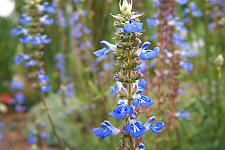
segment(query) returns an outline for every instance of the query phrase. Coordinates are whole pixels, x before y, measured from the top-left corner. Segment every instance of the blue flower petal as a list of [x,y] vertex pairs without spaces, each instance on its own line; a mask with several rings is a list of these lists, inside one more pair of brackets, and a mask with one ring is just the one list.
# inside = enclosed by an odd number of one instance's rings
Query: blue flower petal
[[133,113],[133,111],[132,107],[128,106],[130,105],[124,104],[122,104],[120,105],[111,112],[109,114],[113,116],[115,118],[119,120],[127,116],[128,115]]
[[154,101],[149,98],[146,96],[142,96],[139,98],[135,98],[135,99],[132,103],[132,105],[142,107],[148,107],[152,105],[153,105]]
[[99,50],[95,52],[93,53],[98,57],[104,56],[106,54],[110,51],[108,48],[104,48]]
[[156,47],[152,50],[146,50],[142,51],[140,55],[139,56],[141,60],[146,60],[150,58],[154,58],[158,56],[160,50],[159,47]]

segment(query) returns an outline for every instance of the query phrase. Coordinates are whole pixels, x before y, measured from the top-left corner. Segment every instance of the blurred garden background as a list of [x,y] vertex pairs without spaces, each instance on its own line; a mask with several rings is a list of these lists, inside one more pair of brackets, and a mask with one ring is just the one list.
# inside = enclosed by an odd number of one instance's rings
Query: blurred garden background
[[[113,15],[120,14],[119,0],[0,0],[0,150],[57,150],[63,147],[73,150],[115,150],[121,142],[119,136],[110,136],[103,140],[93,135],[92,129],[98,127],[102,121],[108,120],[115,125],[119,125],[118,120],[110,116],[117,103],[113,90],[115,85],[115,73],[119,70],[112,52],[97,58],[93,52],[103,48],[99,41],[106,40],[113,44],[117,40],[114,35],[116,31]],[[158,57],[145,61],[140,68],[144,79],[148,82],[144,93],[155,101],[154,105],[141,111],[148,117],[156,115],[159,120],[165,121],[165,126],[159,134],[148,133],[143,136],[145,145],[147,150],[225,150],[225,68],[224,64],[225,50],[225,0],[133,0],[133,11],[144,15],[139,18],[143,25],[142,41],[150,41],[152,45],[160,47],[160,53]],[[36,70],[49,76],[41,77],[34,81]],[[24,38],[28,34],[37,36],[31,43],[28,36]],[[25,64],[19,64],[25,59]],[[36,61],[30,60],[35,57]],[[39,68],[34,66],[38,64]]]

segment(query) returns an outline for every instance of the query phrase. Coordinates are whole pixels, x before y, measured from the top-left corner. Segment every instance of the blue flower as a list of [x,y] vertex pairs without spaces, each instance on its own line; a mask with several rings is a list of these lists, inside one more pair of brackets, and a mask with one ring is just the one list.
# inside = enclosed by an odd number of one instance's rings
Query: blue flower
[[24,84],[18,80],[14,79],[15,80],[12,80],[10,84],[10,88],[14,90],[20,90],[24,88]]
[[49,92],[51,90],[51,86],[46,85],[42,85],[39,89],[40,92],[45,93]]
[[135,98],[133,102],[132,101],[132,105],[142,107],[148,107],[152,105],[153,105],[154,101],[149,98],[146,96],[142,96],[138,98]]
[[185,5],[188,1],[189,0],[175,0],[181,5]]
[[115,87],[113,86],[110,87],[110,92],[112,95],[116,95],[119,91],[118,87],[116,85]]
[[146,63],[144,63],[140,64],[139,66],[137,66],[136,70],[139,72],[143,73],[147,70],[148,66],[147,67]]
[[22,16],[23,17],[19,19],[19,21],[20,23],[25,25],[31,22],[32,20],[27,14],[23,14]]
[[31,145],[38,143],[37,142],[36,131],[32,130],[30,133],[28,140],[28,144]]
[[24,65],[26,68],[33,67],[38,63],[34,60],[32,59],[31,59],[24,64]]
[[160,130],[164,128],[165,124],[163,121],[160,121],[156,122],[155,126],[153,123],[156,119],[156,117],[154,116],[150,118],[149,119],[145,124],[144,126],[146,127],[145,133],[146,132],[149,130],[153,131],[152,132],[152,133],[157,134],[158,134]]
[[186,119],[190,117],[190,113],[185,111],[182,109],[178,111],[175,115],[177,118],[181,118]]
[[192,16],[197,17],[201,17],[203,15],[201,11],[197,10],[193,11],[192,12]]
[[181,88],[179,88],[178,91],[179,94],[184,94],[184,90]]
[[131,116],[129,119],[129,123],[128,125],[124,127],[124,130],[128,133],[130,133],[132,137],[136,138],[142,136],[145,132],[146,128],[145,127],[141,121],[136,121],[136,116]]
[[33,38],[31,36],[27,35],[25,37],[19,38],[19,41],[23,44],[32,43]]
[[122,83],[117,81],[116,84],[116,86],[111,86],[110,88],[110,92],[113,96],[114,95],[118,93],[122,90],[123,86],[123,84]]
[[150,124],[149,127],[149,129],[153,132],[151,133],[158,134],[161,129],[165,126],[164,122],[160,121],[159,120],[156,124],[157,125]]
[[23,28],[19,26],[16,28],[11,29],[10,34],[14,36],[20,35],[21,34],[25,34],[23,35],[27,34],[27,31]]
[[111,135],[116,135],[120,133],[120,130],[113,126],[110,122],[106,120],[107,121],[105,121],[99,125],[103,128],[94,128],[92,131],[94,135],[102,139],[104,139],[110,135],[113,134]]
[[152,34],[149,38],[149,40],[156,40],[157,37],[157,33]]
[[158,20],[154,18],[154,19],[147,18],[147,22],[148,28],[152,28],[157,26],[158,22]]
[[54,7],[49,4],[48,2],[45,2],[41,5],[40,5],[39,9],[42,11],[46,12],[50,14],[54,14],[55,12],[55,11]]
[[119,120],[127,116],[127,115],[131,115],[133,112],[132,106],[131,108],[127,103],[127,100],[120,100],[118,103],[118,107],[113,110],[113,112],[108,113],[111,115],[115,118]]
[[20,105],[16,105],[15,108],[16,112],[24,112],[26,109],[26,107]]
[[73,97],[74,95],[74,84],[72,83],[70,83],[66,85],[64,91],[65,95],[68,97]]
[[39,83],[40,82],[49,82],[49,78],[48,75],[40,74],[39,74],[37,79]]
[[132,20],[129,21],[129,22],[125,24],[124,28],[124,32],[127,33],[139,32],[143,32],[143,23],[139,22],[136,23]]
[[25,97],[22,93],[18,92],[17,94],[16,92],[15,99],[17,103],[23,103],[25,98]]
[[109,52],[111,51],[115,51],[117,46],[106,41],[101,41],[100,43],[105,46],[107,47],[99,50],[98,50],[95,52],[93,53],[98,57],[103,56]]
[[137,150],[146,150],[146,148],[144,144],[142,143],[141,142],[137,148]]
[[91,33],[91,29],[89,28],[84,28],[84,33],[86,34],[90,34]]
[[192,11],[192,13],[191,11],[192,16],[197,17],[201,17],[202,16],[202,12],[198,10],[197,11],[198,7],[197,4],[193,2],[191,4],[190,2],[190,7]]
[[152,0],[154,1],[151,1],[154,7],[156,7],[156,8],[160,6],[160,1],[156,0]]
[[152,50],[144,50],[152,44],[149,42],[145,42],[141,47],[139,51],[138,50],[138,54],[141,60],[146,60],[150,58],[154,58],[154,57],[158,56],[160,49],[159,47],[156,47]]
[[14,60],[14,64],[18,65],[19,64],[25,60],[28,60],[29,58],[29,56],[23,53],[19,53],[18,56],[16,56]]
[[59,73],[60,77],[60,78],[64,78],[65,74],[65,56],[63,54],[59,53],[57,53],[56,55],[55,53],[55,58],[56,62],[55,66]]
[[50,18],[48,18],[48,15],[43,15],[45,16],[40,17],[40,22],[44,24],[45,25],[52,25],[54,23],[54,19]]
[[197,55],[197,52],[196,52],[192,50],[185,50],[187,49],[181,51],[181,55],[184,57],[193,57]]
[[147,82],[143,79],[142,79],[138,81],[138,89],[136,93],[136,94],[140,94],[141,93],[145,90]]
[[40,135],[43,140],[49,139],[47,138],[49,137],[48,133],[44,132],[42,132],[41,135]]
[[181,60],[180,65],[183,69],[187,71],[191,71],[193,69],[193,65],[187,61],[182,61]]
[[37,140],[37,137],[33,136],[28,139],[28,144],[31,145],[36,144]]
[[52,41],[51,40],[47,35],[42,35],[38,34],[29,42],[32,43],[34,45],[48,44]]
[[111,67],[109,63],[105,63],[107,64],[104,64],[104,71],[109,71]]

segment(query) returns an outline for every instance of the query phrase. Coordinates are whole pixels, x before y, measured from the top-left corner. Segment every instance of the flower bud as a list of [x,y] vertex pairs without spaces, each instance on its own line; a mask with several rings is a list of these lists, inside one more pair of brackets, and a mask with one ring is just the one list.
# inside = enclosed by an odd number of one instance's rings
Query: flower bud
[[224,58],[222,54],[221,54],[219,55],[218,55],[214,62],[217,68],[218,67],[222,67],[224,63]]
[[123,2],[121,2],[121,0],[120,1],[120,4],[119,5],[121,13],[127,16],[131,15],[132,14],[131,10],[132,12],[132,7],[133,1],[131,0],[123,0]]
[[0,113],[6,113],[8,109],[7,108],[4,104],[0,103]]

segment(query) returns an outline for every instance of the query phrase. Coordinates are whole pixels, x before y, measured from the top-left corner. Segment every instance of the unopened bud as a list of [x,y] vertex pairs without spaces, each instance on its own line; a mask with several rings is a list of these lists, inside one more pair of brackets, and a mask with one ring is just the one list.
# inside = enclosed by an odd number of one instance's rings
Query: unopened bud
[[120,4],[119,5],[121,13],[127,16],[131,15],[132,13],[132,7],[133,1],[131,0],[124,0],[122,1],[120,0]]
[[214,62],[217,68],[218,67],[222,67],[224,63],[224,58],[222,54],[221,54],[217,56]]

